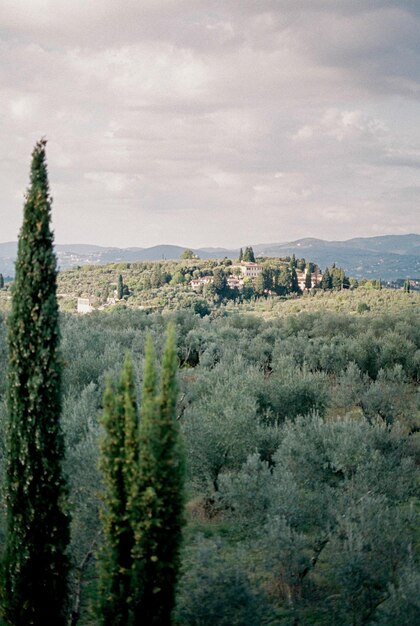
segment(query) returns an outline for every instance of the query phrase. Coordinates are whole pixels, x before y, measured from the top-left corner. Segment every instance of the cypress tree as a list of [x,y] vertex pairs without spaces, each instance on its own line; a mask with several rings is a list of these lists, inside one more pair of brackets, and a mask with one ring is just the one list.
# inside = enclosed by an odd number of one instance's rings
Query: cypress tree
[[2,273],[0,273],[0,289],[3,289],[4,287],[4,278]]
[[305,280],[305,287],[308,291],[309,290],[312,288],[312,277],[311,272],[309,268],[306,269]]
[[149,336],[146,347],[140,422],[139,428],[131,359],[127,357],[118,387],[108,381],[104,397],[103,422],[105,433],[101,449],[101,462],[106,490],[102,517],[104,536],[104,545],[100,557],[100,596],[99,613],[102,626],[137,626],[144,625],[169,626],[174,605],[183,519],[183,498],[184,458],[180,443],[178,424],[175,415],[177,395],[177,360],[174,331],[170,328],[162,363],[160,389],[158,389],[153,343]]
[[175,601],[175,591],[179,568],[183,510],[184,458],[176,415],[176,403],[178,390],[176,377],[177,369],[177,358],[174,329],[170,326],[162,362],[160,392],[157,396],[153,346],[149,338],[146,354],[140,430],[139,483],[139,510],[135,522],[138,541],[135,550],[135,574],[132,586],[140,591],[135,606],[134,625],[147,624],[151,626],[171,626],[171,615]]
[[101,468],[103,473],[105,486],[104,507],[101,514],[104,538],[104,543],[100,557],[100,600],[99,613],[103,626],[128,626],[130,613],[132,554],[134,543],[134,535],[129,510],[132,505],[131,495],[133,482],[137,479],[138,447],[138,414],[135,393],[133,368],[131,357],[127,354],[119,383],[116,387],[111,380],[107,381],[104,395],[102,421],[105,433],[101,445]]
[[321,287],[323,290],[327,290],[332,288],[332,277],[330,273],[329,268],[327,267],[322,277],[321,283]]
[[244,252],[243,255],[242,260],[246,262],[251,262],[255,263],[255,257],[253,249],[250,245],[249,247],[246,247]]
[[118,278],[117,289],[117,297],[120,301],[123,297],[124,293],[124,289],[123,278],[121,274],[120,274]]
[[290,292],[293,293],[300,293],[300,290],[296,271],[295,267],[292,267],[290,277]]
[[8,336],[9,350],[7,458],[7,531],[5,557],[3,568],[3,611],[6,622],[15,626],[44,626],[49,623],[58,626],[64,626],[66,620],[68,593],[68,558],[66,552],[69,540],[69,517],[65,510],[67,490],[61,467],[64,454],[64,443],[59,421],[61,409],[61,366],[59,356],[59,324],[56,291],[56,260],[53,249],[53,236],[50,226],[51,202],[46,164],[45,139],[36,144],[32,156],[30,183],[25,202],[23,224],[20,232]]

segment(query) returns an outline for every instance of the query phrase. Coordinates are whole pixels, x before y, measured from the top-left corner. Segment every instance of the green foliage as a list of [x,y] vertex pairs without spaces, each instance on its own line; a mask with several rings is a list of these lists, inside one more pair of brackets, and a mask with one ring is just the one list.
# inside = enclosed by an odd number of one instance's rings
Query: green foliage
[[175,590],[180,562],[181,531],[183,523],[183,506],[184,461],[176,417],[176,401],[178,390],[176,378],[177,362],[174,329],[169,327],[167,341],[162,360],[160,391],[157,395],[153,347],[150,339],[146,349],[140,432],[140,449],[137,492],[133,498],[134,515],[132,522],[136,539],[133,568],[133,586],[135,593],[133,604],[134,624],[144,623],[167,626],[171,624],[171,616],[175,601]]
[[264,594],[260,589],[255,590],[246,573],[237,562],[230,562],[223,557],[222,546],[216,542],[209,541],[199,537],[186,557],[185,572],[181,582],[179,597],[176,614],[176,623],[185,626],[245,626],[262,624],[263,620],[272,616],[272,611]]
[[312,286],[312,278],[310,269],[308,269],[305,275],[305,288],[308,290],[310,290]]
[[56,295],[56,262],[53,250],[53,237],[50,228],[50,200],[45,153],[46,140],[40,140],[32,153],[31,182],[26,198],[23,226],[20,232],[15,281],[12,294],[12,310],[9,320],[9,370],[7,456],[7,531],[4,573],[3,609],[6,622],[15,626],[55,624],[64,626],[67,622],[69,516],[66,507],[67,488],[62,471],[64,443],[59,421],[61,409],[61,364],[58,351],[59,343],[58,309]]
[[291,293],[300,293],[300,289],[299,287],[297,275],[295,267],[292,267],[290,277],[290,286],[289,288]]
[[190,480],[202,488],[217,492],[219,487],[218,482],[220,473],[229,469],[239,468],[258,441],[257,399],[253,386],[258,384],[261,374],[254,368],[245,368],[243,360],[238,357],[233,363],[221,362],[210,371],[204,369],[197,373],[196,381],[188,393],[192,403],[185,411],[183,425],[189,460]]
[[223,269],[217,267],[213,272],[213,285],[215,292],[218,296],[222,298],[227,295],[227,286],[226,275]]
[[[151,334],[158,356],[163,353],[165,329],[170,320],[176,327],[180,390],[176,413],[186,441],[186,466],[187,522],[175,619],[181,624],[207,619],[246,620],[247,611],[256,624],[343,626],[417,622],[418,537],[416,533],[419,409],[417,384],[420,379],[420,317],[417,294],[385,289],[317,290],[299,298],[254,297],[243,304],[204,293],[193,294],[187,284],[148,289],[146,282],[164,280],[175,271],[196,277],[228,267],[217,262],[192,260],[90,268],[78,274],[66,273],[68,281],[83,275],[87,285],[107,280],[115,286],[119,271],[136,294],[121,306],[87,316],[62,315],[64,390],[63,422],[68,448],[66,466],[70,479],[73,514],[71,555],[76,566],[72,584],[75,605],[80,590],[80,626],[96,623],[88,604],[94,604],[96,587],[94,561],[98,531],[98,493],[102,484],[96,465],[99,426],[96,417],[107,374],[119,378],[125,351],[132,351],[134,362],[143,363],[147,335]],[[279,289],[291,271],[284,261],[270,259],[263,261],[264,273]],[[142,560],[129,596],[140,603],[143,592],[142,573],[153,571]],[[5,391],[1,373],[5,371],[4,325],[0,318],[0,395]],[[153,483],[143,499],[150,512],[159,510]],[[144,550],[151,554],[155,529],[151,515]],[[160,391],[155,370],[151,404],[158,413]],[[209,314],[201,317],[195,312],[195,303],[207,305]],[[147,304],[146,311],[134,310],[134,298]],[[371,308],[361,316],[357,311],[362,302]],[[0,429],[4,410],[0,397]],[[147,467],[154,467],[150,453]]]
[[[270,574],[272,594],[286,611],[284,623],[344,624],[348,625],[373,623],[377,610],[390,596],[389,589],[410,572],[410,584],[414,584],[411,547],[416,538],[415,513],[408,505],[415,491],[413,472],[417,473],[408,438],[397,429],[391,430],[380,424],[370,425],[362,420],[325,421],[314,415],[286,423],[282,430],[281,441],[273,458],[274,464],[272,470],[255,455],[250,457],[239,472],[221,477],[222,500],[232,518],[238,521],[247,534],[248,542],[253,540],[263,568]],[[399,600],[394,592],[397,610]]]
[[117,390],[109,379],[104,394],[104,406],[102,421],[105,433],[101,448],[101,467],[105,485],[104,506],[101,515],[103,528],[104,540],[100,562],[100,600],[99,615],[104,626],[125,626],[129,623],[130,607],[132,600],[131,578],[132,574],[132,555],[135,543],[135,535],[131,519],[133,503],[132,498],[133,485],[137,483],[136,465],[138,461],[138,417],[134,386],[133,368],[131,358],[127,355]]
[[369,305],[364,302],[362,302],[358,304],[357,308],[357,312],[360,314],[370,311],[370,309]]
[[194,253],[191,249],[185,249],[181,254],[180,259],[183,260],[188,260],[192,259],[197,258]]
[[324,414],[328,400],[327,381],[324,374],[305,371],[286,363],[284,369],[279,362],[271,375],[260,388],[258,400],[261,411],[269,411],[267,418],[272,421],[283,420],[287,417],[293,418],[299,415],[305,415],[316,409],[320,414]]
[[324,272],[322,278],[321,283],[321,287],[323,290],[327,290],[332,288],[332,278],[330,274],[329,268],[327,267]]
[[123,278],[121,274],[120,273],[118,277],[117,290],[117,297],[120,301],[123,297],[124,293],[124,289]]
[[108,381],[104,397],[103,423],[106,435],[103,441],[101,463],[105,483],[104,510],[102,516],[104,535],[104,546],[101,558],[100,615],[103,626],[147,623],[159,625],[170,625],[175,599],[175,586],[178,575],[184,500],[183,496],[184,464],[176,417],[177,380],[177,359],[174,330],[170,327],[162,362],[160,390],[157,385],[153,346],[150,336],[146,347],[140,427],[138,419],[131,359],[127,356],[118,390]]
[[325,290],[331,289],[336,290],[346,289],[350,287],[350,281],[342,269],[337,267],[334,263],[330,268],[326,268],[323,276],[321,282],[321,288]]
[[251,262],[255,263],[255,256],[252,247],[248,246],[250,247],[246,247],[242,255],[242,259],[239,259],[245,262]]

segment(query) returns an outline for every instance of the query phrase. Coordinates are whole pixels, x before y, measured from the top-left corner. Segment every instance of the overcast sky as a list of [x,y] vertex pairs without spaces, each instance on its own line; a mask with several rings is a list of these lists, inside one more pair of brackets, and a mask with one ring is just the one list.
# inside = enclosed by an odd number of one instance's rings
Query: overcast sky
[[146,247],[164,242],[188,246],[231,246],[284,241],[311,236],[327,239],[420,232],[420,1],[408,0],[0,0],[0,241],[16,240],[22,216],[23,196],[28,183],[30,156],[35,140],[46,135],[56,242]]

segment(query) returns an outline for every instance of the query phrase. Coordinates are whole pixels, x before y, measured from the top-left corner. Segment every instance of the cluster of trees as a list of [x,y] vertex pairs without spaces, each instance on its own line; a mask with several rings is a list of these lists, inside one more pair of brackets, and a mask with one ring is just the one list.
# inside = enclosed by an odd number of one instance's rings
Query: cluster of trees
[[246,247],[244,251],[243,251],[241,247],[239,254],[239,262],[250,262],[255,263],[256,261],[253,249],[249,246],[250,247]]
[[334,263],[331,267],[327,267],[322,277],[321,284],[321,288],[325,290],[337,290],[346,289],[350,288],[350,280],[345,274],[344,270],[337,267]]
[[[180,624],[193,624],[205,606],[214,619],[207,624],[217,624],[216,615],[226,610],[226,621],[242,614],[235,595],[257,616],[275,611],[279,623],[289,624],[294,614],[303,622],[349,624],[344,612],[355,602],[355,623],[371,623],[387,609],[391,616],[382,622],[391,624],[397,610],[408,611],[417,579],[415,575],[416,561],[412,520],[400,521],[399,512],[408,511],[415,495],[418,413],[417,382],[420,378],[418,309],[398,311],[357,316],[324,312],[286,316],[269,320],[236,314],[203,319],[185,310],[169,315],[177,328],[181,389],[176,413],[185,438],[190,519],[182,561],[184,573],[178,593],[176,614]],[[80,564],[99,530],[97,491],[101,479],[97,469],[98,445],[101,429],[97,419],[107,372],[118,378],[126,349],[132,350],[135,364],[143,361],[147,333],[152,335],[159,355],[164,350],[162,335],[169,316],[118,309],[110,313],[83,317],[65,316],[62,321],[64,368],[64,421],[72,512],[72,560]],[[361,552],[348,549],[341,520],[343,507],[352,512],[358,500],[374,508],[356,509],[354,522],[348,529]],[[273,526],[285,492],[289,494],[282,515],[295,499],[302,508],[301,523],[288,515],[286,527]],[[331,515],[318,530],[313,517],[317,506],[326,515],[323,497],[330,481],[335,486],[331,496]],[[319,542],[324,531],[329,538],[316,564],[303,576],[305,559],[312,560],[311,543]],[[272,525],[280,543],[278,561],[270,561],[273,535],[266,536]],[[361,587],[374,594],[377,586],[383,595],[356,603]],[[351,588],[353,573],[338,579],[341,568],[351,573],[358,562],[359,587]],[[92,581],[91,594],[96,595],[94,569],[85,568],[83,580]],[[289,605],[289,586],[301,575],[301,584]],[[357,611],[382,599],[370,618]],[[383,529],[376,526],[380,509],[386,512],[389,524]],[[319,481],[303,489],[306,479],[317,472],[320,463]],[[90,610],[82,596],[81,622],[89,617]],[[286,432],[291,450],[286,464],[284,441]],[[345,458],[353,464],[344,476],[342,468]],[[402,479],[393,498],[387,490],[397,488],[396,475]],[[205,575],[206,559],[216,568]],[[394,573],[387,567],[391,547]],[[276,481],[287,475],[289,482],[279,486]],[[322,455],[326,445],[335,458]],[[280,565],[288,568],[282,577],[278,579]],[[373,552],[365,552],[364,544],[374,546]],[[373,576],[380,569],[382,583]],[[328,621],[333,610],[335,622]]]
[[175,413],[177,394],[177,360],[174,332],[171,328],[162,362],[161,382],[158,386],[153,344],[150,337],[146,347],[140,420],[137,405],[134,370],[131,358],[127,353],[119,384],[108,379],[105,390],[102,420],[105,434],[102,440],[101,466],[105,485],[104,507],[101,515],[104,532],[104,539],[100,556],[99,613],[103,626],[126,626],[130,624],[170,625],[175,601],[175,585],[178,576],[183,512],[184,455],[180,443]]
[[[143,364],[147,335],[152,335],[158,355],[164,351],[163,335],[169,319],[176,325],[180,391],[176,414],[185,441],[188,519],[181,562],[182,575],[177,595],[175,614],[178,624],[217,624],[221,614],[227,623],[263,623],[271,619],[273,623],[360,624],[412,624],[416,613],[417,557],[412,503],[416,502],[419,400],[416,387],[420,378],[420,329],[418,307],[390,309],[382,314],[372,303],[384,292],[370,292],[371,310],[359,315],[321,311],[287,315],[270,319],[235,313],[201,318],[188,309],[165,314],[119,308],[83,317],[65,315],[61,320],[63,362],[63,425],[67,450],[65,467],[70,483],[71,530],[70,559],[74,565],[69,587],[76,591],[81,577],[80,625],[93,620],[97,593],[95,560],[100,542],[98,450],[102,427],[97,416],[103,411],[102,395],[109,375],[118,380],[127,349],[132,352],[134,364]],[[136,386],[146,377],[140,366]],[[0,366],[4,372],[6,355],[2,352]]]

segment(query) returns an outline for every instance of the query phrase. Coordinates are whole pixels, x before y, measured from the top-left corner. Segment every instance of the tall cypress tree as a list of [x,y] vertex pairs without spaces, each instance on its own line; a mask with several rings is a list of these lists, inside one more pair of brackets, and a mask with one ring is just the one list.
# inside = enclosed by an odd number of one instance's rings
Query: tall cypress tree
[[312,288],[312,276],[311,272],[309,268],[306,269],[305,280],[305,287],[308,291],[309,290]]
[[179,568],[179,557],[183,519],[183,507],[184,457],[175,413],[177,396],[177,359],[173,327],[169,332],[162,363],[160,389],[158,385],[153,344],[149,336],[146,348],[142,395],[140,427],[138,421],[131,359],[126,359],[121,379],[117,387],[108,381],[104,397],[104,410],[102,420],[105,432],[102,448],[101,462],[106,490],[102,517],[104,534],[104,545],[100,560],[100,618],[102,626],[170,626],[175,599],[175,589]]
[[137,480],[138,450],[138,415],[135,391],[133,367],[131,357],[127,354],[119,383],[117,388],[108,379],[104,395],[104,408],[102,418],[105,433],[101,447],[101,467],[106,488],[102,516],[104,543],[100,560],[100,602],[99,613],[103,626],[127,626],[129,622],[131,596],[132,556],[134,537],[130,508],[132,504],[132,489]]
[[179,427],[176,417],[176,403],[178,390],[176,377],[177,369],[177,359],[174,328],[170,325],[162,363],[160,387],[160,394],[156,395],[156,379],[153,348],[150,338],[147,345],[140,428],[139,485],[139,506],[135,522],[135,533],[138,540],[135,550],[134,587],[140,590],[135,606],[134,625],[147,624],[151,626],[171,626],[171,615],[175,601],[175,591],[179,567],[184,498],[183,492],[184,476],[184,456],[179,433]]
[[123,297],[124,293],[124,287],[123,278],[121,274],[118,276],[117,289],[117,297],[120,301]]
[[296,270],[294,266],[291,268],[290,279],[290,292],[293,293],[301,293],[301,292],[298,281]]
[[44,626],[48,623],[60,626],[66,624],[68,591],[68,558],[66,552],[69,540],[69,517],[65,510],[67,490],[61,467],[64,454],[64,443],[59,421],[61,409],[61,366],[59,356],[59,324],[56,291],[56,260],[53,249],[53,236],[50,226],[51,202],[46,164],[45,139],[36,144],[32,156],[30,184],[26,197],[23,225],[20,232],[15,281],[12,293],[12,309],[9,319],[8,427],[7,442],[7,532],[4,568],[3,611],[6,622],[15,626]]

